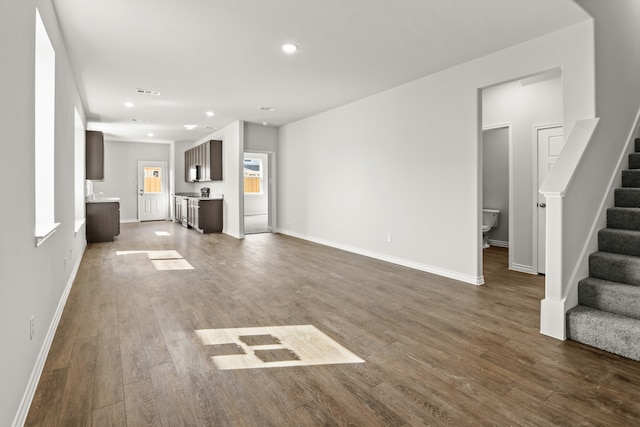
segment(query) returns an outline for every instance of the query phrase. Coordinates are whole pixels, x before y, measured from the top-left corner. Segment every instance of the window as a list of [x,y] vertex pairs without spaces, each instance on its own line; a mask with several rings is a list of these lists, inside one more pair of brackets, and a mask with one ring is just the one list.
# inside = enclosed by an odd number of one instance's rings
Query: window
[[55,210],[54,178],[55,152],[55,53],[38,10],[36,10],[35,41],[35,115],[34,119],[35,135],[35,157],[34,161],[35,189],[35,229],[36,245],[40,245],[44,240],[54,232],[58,224],[54,224]]
[[245,194],[260,194],[263,192],[262,183],[262,175],[263,171],[262,164],[262,160],[260,159],[244,158],[244,190]]
[[74,185],[75,225],[75,230],[77,233],[84,222],[85,216],[85,165],[85,132],[84,125],[79,112],[76,107],[74,119]]
[[144,193],[162,193],[162,186],[161,167],[144,167]]

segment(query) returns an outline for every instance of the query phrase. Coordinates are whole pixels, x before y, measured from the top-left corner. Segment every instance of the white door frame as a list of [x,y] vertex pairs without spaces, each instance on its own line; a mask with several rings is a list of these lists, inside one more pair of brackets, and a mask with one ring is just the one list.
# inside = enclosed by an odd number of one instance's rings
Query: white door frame
[[[481,134],[482,137],[484,131],[486,131],[495,129],[508,128],[508,159],[509,163],[508,167],[509,173],[509,195],[509,219],[508,228],[509,238],[508,265],[508,269],[512,270],[521,271],[514,267],[513,260],[513,249],[514,243],[513,239],[514,235],[513,224],[514,203],[513,184],[514,179],[513,172],[513,122],[507,122],[490,125],[482,127]],[[480,205],[479,225],[480,235],[482,228],[482,212],[483,206],[482,182],[479,187],[480,189],[480,195],[479,199]],[[481,177],[484,179],[484,171],[482,170],[484,162],[482,155],[484,148],[484,141],[481,136],[480,156]],[[480,248],[481,246],[482,238],[480,236]]]
[[532,274],[538,274],[538,268],[539,264],[538,255],[538,205],[538,168],[539,164],[538,157],[538,133],[542,130],[563,127],[563,123],[551,123],[553,124],[535,125],[533,128],[533,135],[532,140],[534,141],[532,149],[533,169],[532,186],[533,184],[532,199],[532,264]]
[[[277,163],[277,154],[275,151],[253,150],[243,150],[242,160],[246,154],[250,155],[254,153],[267,154],[268,158],[267,159],[268,164],[267,171],[266,184],[268,187],[268,216],[269,226],[274,234],[277,232],[277,182],[276,184],[277,171],[276,167]],[[243,202],[241,216],[242,217],[240,234],[244,237],[244,204]],[[239,197],[244,201],[244,190]],[[245,186],[241,186],[242,190]]]
[[164,172],[162,175],[162,193],[160,197],[164,199],[164,208],[165,216],[164,220],[168,219],[169,196],[168,187],[168,176],[167,178],[168,169],[167,162],[153,161],[137,161],[137,170],[136,174],[137,178],[137,201],[138,221],[142,221],[141,217],[140,200],[143,190],[144,183],[140,183],[140,172],[142,168],[146,166],[155,167],[161,167]]

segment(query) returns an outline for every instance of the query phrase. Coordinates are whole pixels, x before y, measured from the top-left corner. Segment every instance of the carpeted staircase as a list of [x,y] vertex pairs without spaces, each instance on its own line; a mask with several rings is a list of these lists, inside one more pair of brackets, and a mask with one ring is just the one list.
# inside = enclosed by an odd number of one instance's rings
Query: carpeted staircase
[[640,137],[635,142],[635,153],[629,154],[629,169],[622,172],[622,187],[614,190],[615,206],[607,211],[607,228],[600,231],[598,235],[598,251],[589,256],[589,277],[578,283],[578,305],[567,312],[567,338],[626,357],[640,361]]

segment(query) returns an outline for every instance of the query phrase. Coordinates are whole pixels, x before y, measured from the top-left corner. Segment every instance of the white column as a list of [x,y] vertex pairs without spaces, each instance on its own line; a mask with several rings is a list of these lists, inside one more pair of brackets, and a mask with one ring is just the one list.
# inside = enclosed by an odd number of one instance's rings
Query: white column
[[553,193],[544,193],[547,201],[546,214],[546,266],[545,299],[541,301],[540,333],[562,340],[566,340],[566,317],[565,302],[566,298],[563,287],[563,194]]

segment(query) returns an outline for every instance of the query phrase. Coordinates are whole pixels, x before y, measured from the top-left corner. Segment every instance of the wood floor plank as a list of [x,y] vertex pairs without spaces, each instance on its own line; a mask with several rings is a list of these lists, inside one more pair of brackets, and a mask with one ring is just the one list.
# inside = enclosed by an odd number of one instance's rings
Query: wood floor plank
[[123,400],[122,362],[121,358],[119,334],[117,325],[111,327],[100,329],[98,333],[98,342],[96,364],[96,368],[94,377],[93,404],[94,408],[100,408],[124,401]]
[[140,381],[126,384],[124,387],[125,405],[127,426],[161,426],[160,418],[151,380],[150,378]]
[[76,341],[72,354],[64,387],[64,391],[59,420],[59,426],[90,426],[92,421],[93,405],[94,375],[95,374],[97,351],[97,338],[93,337]]
[[112,405],[107,406],[94,410],[92,420],[92,427],[121,427],[127,424],[125,410],[124,402],[119,402]]
[[[539,334],[539,306],[544,294],[544,277],[508,271],[508,249],[494,247],[484,250],[484,286],[475,286],[279,234],[255,234],[240,240],[221,234],[202,235],[168,222],[123,224],[117,241],[88,245],[53,341],[26,423],[30,426],[80,426],[99,425],[144,426],[208,425],[235,426],[325,426],[510,425],[536,426],[565,425],[640,425],[640,402],[635,398],[640,380],[640,364],[575,342],[563,342]],[[196,330],[310,324],[366,362],[362,363],[231,370],[218,370],[211,357],[267,349],[272,357],[295,353],[295,349],[259,347],[265,341],[227,342],[217,347],[204,344]],[[169,271],[156,269],[145,251],[176,251],[195,269]]]
[[48,371],[44,371],[41,377],[25,423],[26,426],[50,427],[54,427],[58,426],[58,420],[60,412],[67,373],[67,368]]

